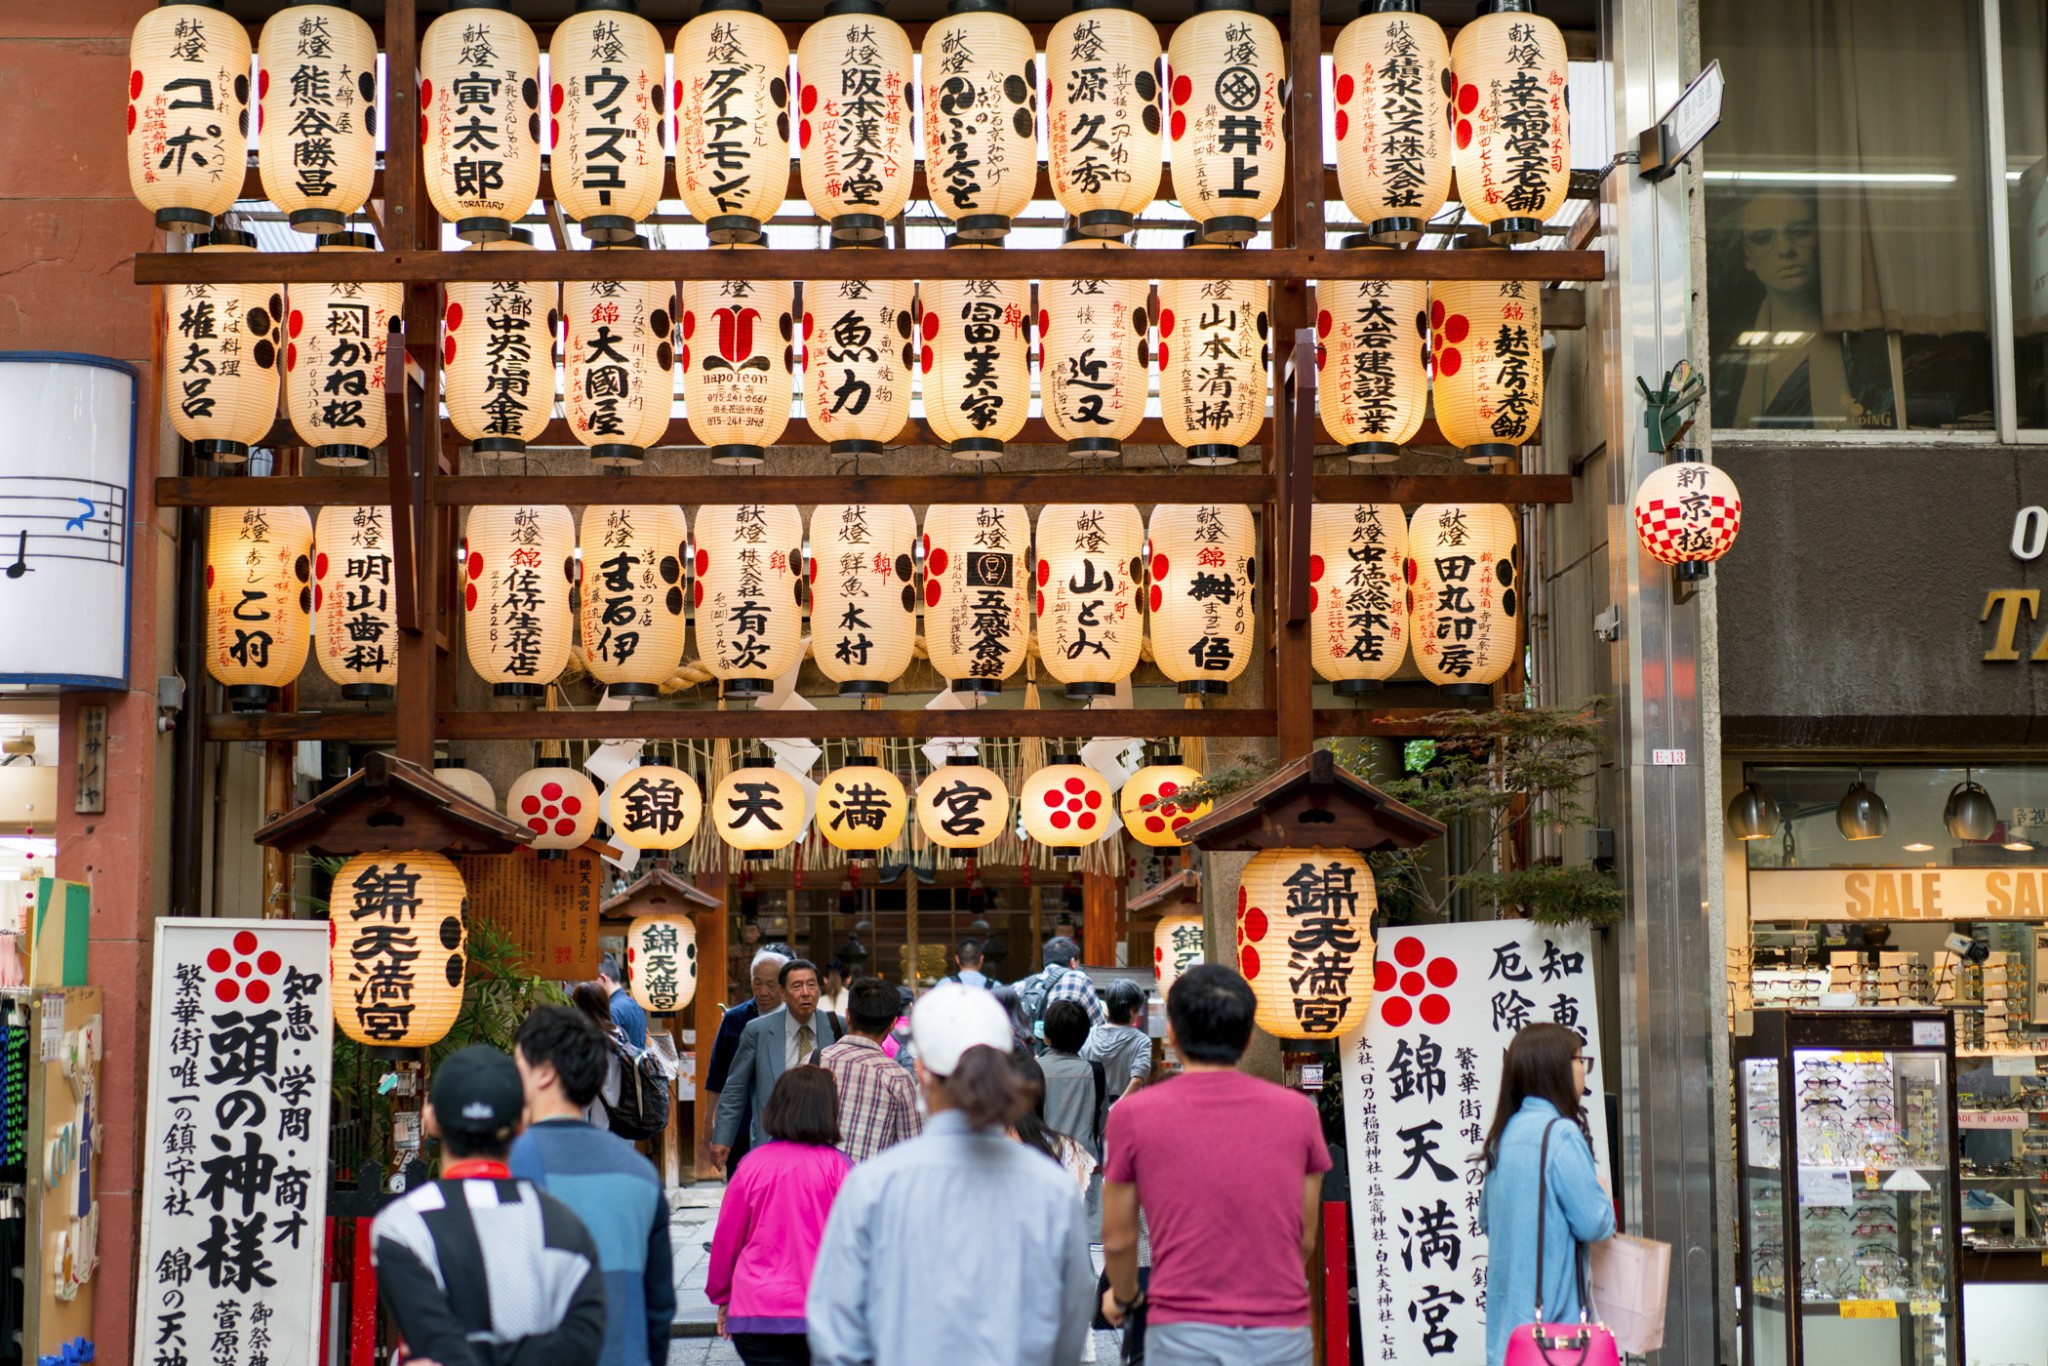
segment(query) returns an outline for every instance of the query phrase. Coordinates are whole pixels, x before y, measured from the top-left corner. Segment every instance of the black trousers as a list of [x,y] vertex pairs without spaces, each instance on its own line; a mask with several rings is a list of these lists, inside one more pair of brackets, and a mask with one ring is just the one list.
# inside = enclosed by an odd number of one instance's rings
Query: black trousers
[[732,1341],[745,1366],[811,1366],[812,1359],[805,1334],[757,1333],[732,1333]]

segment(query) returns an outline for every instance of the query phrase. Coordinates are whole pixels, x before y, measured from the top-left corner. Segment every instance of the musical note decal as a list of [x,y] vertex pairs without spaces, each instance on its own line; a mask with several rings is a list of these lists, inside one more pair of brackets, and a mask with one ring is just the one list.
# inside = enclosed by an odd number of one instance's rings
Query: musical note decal
[[12,538],[16,547],[15,559],[4,567],[5,578],[15,581],[34,571],[36,561],[71,560],[125,567],[128,544],[127,491],[118,485],[98,480],[58,476],[0,476],[0,546]]

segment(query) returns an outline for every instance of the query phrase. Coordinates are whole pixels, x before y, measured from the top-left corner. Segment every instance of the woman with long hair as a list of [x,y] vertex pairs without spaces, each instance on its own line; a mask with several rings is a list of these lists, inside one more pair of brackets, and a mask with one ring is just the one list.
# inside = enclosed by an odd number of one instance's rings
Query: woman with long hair
[[621,1048],[623,1036],[611,1017],[607,993],[598,982],[578,982],[571,991],[572,1004],[597,1025],[606,1040],[606,1071],[597,1096],[585,1107],[584,1116],[586,1122],[599,1129],[609,1131],[609,1106],[618,1103],[621,1097],[623,1076]]
[[[1073,1181],[1087,1212],[1090,1241],[1095,1241],[1100,1218],[1099,1165],[1086,1147],[1072,1136],[1049,1127],[1046,1115],[1048,1085],[1043,1067],[1027,1050],[1013,1054],[1013,1060],[1034,1096],[1032,1109],[1019,1118],[1008,1132],[1020,1142],[1055,1159]],[[1095,1340],[1092,1333],[1084,1341],[1081,1363],[1097,1361]]]

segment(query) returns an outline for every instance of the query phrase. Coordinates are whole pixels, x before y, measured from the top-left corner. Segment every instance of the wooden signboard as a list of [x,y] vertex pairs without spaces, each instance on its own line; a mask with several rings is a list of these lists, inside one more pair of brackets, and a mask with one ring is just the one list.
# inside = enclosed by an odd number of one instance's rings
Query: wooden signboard
[[459,857],[455,861],[467,885],[470,922],[491,924],[524,950],[520,965],[527,971],[552,980],[593,979],[598,965],[598,915],[603,879],[600,855],[587,849],[567,850],[551,860],[523,847],[507,854]]
[[24,1356],[29,1359],[61,1354],[66,1343],[92,1339],[101,1216],[97,1201],[101,1141],[105,1130],[98,1087],[101,1072],[102,990],[98,985],[37,989],[30,997],[34,1048],[28,1081],[27,1173],[40,1187],[34,1231],[26,1244],[24,1266]]

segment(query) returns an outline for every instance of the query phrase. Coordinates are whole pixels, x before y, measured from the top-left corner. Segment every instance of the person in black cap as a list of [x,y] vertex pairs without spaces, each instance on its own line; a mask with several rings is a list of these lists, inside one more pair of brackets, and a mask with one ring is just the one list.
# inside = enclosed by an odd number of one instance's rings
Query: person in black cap
[[510,1056],[487,1045],[472,1045],[451,1055],[436,1068],[423,1117],[424,1133],[442,1141],[441,1177],[408,1192],[377,1215],[371,1231],[378,1293],[404,1340],[407,1360],[447,1366],[591,1366],[604,1347],[606,1323],[603,1281],[596,1249],[589,1233],[566,1205],[526,1180],[512,1178],[505,1161],[512,1141],[523,1125],[525,1104],[522,1080]]

